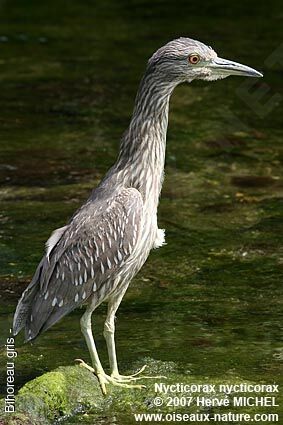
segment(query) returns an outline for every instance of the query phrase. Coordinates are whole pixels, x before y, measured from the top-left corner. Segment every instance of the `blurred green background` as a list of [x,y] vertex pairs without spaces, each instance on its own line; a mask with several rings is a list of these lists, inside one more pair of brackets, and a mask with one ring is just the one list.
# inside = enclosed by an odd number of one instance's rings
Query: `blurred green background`
[[[168,40],[181,36],[195,38],[212,46],[222,57],[241,62],[265,73],[262,80],[233,77],[217,82],[197,82],[177,87],[171,101],[167,147],[166,174],[159,211],[159,227],[166,229],[167,246],[151,253],[148,261],[133,282],[118,312],[116,343],[121,371],[143,356],[176,361],[182,369],[198,376],[236,376],[257,381],[274,382],[279,375],[279,362],[283,355],[280,337],[282,289],[282,190],[282,123],[283,13],[281,1],[248,1],[244,2],[208,1],[78,1],[53,0],[44,2],[15,0],[0,2],[0,203],[0,321],[1,343],[5,345],[18,297],[29,281],[43,253],[44,243],[54,228],[62,226],[89,194],[115,160],[121,135],[128,126],[138,84],[149,56]],[[35,376],[63,364],[71,364],[76,357],[89,358],[79,327],[80,310],[76,310],[40,337],[31,345],[23,345],[23,335],[17,339],[17,387]],[[102,333],[105,305],[94,314],[96,339],[102,362],[108,364]],[[5,347],[0,355],[5,358]]]

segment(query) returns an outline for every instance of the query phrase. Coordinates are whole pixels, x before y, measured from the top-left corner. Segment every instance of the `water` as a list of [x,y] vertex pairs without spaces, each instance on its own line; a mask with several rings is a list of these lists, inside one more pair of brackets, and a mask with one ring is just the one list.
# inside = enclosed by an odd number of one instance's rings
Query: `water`
[[[1,343],[5,343],[18,296],[31,277],[42,254],[44,243],[53,229],[62,226],[98,182],[115,160],[121,135],[128,125],[137,86],[147,59],[155,49],[174,37],[187,35],[212,45],[221,56],[244,63],[264,72],[264,82],[271,89],[260,102],[262,106],[274,94],[282,95],[282,65],[267,58],[279,45],[282,16],[279,2],[260,3],[251,1],[243,7],[219,0],[213,9],[210,2],[202,2],[202,6],[185,1],[177,5],[170,2],[127,1],[74,1],[66,5],[62,0],[45,3],[18,1],[1,5],[0,64],[1,97],[0,192],[0,280],[1,286],[0,311]],[[165,181],[159,211],[159,227],[166,228],[167,246],[152,253],[147,263],[132,284],[118,312],[117,345],[120,368],[125,370],[137,359],[148,356],[165,361],[174,361],[197,376],[224,376],[228,374],[256,381],[273,382],[278,378],[282,343],[280,339],[282,287],[282,259],[280,252],[282,230],[282,98],[277,99],[271,111],[262,113],[247,98],[244,78],[231,78],[213,83],[197,82],[177,88],[171,100]],[[30,345],[23,345],[23,336],[18,337],[17,388],[29,380],[60,365],[71,365],[74,358],[87,356],[86,348],[79,330],[79,321],[82,311],[76,310]],[[102,362],[108,364],[102,333],[105,305],[95,312],[95,334]],[[259,90],[262,79],[250,91]]]

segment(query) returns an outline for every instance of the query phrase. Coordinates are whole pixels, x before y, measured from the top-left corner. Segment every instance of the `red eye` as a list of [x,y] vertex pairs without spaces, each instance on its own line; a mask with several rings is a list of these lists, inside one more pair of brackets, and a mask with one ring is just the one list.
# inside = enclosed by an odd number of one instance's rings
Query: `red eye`
[[191,54],[188,58],[189,62],[193,65],[197,64],[200,60],[200,56],[197,54]]

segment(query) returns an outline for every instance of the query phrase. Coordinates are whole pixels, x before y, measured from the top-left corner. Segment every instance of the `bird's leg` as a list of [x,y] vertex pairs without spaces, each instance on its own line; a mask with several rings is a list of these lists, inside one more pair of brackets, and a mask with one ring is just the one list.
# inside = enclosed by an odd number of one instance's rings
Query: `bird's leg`
[[115,314],[117,310],[122,299],[126,289],[117,297],[110,298],[108,305],[108,310],[106,320],[104,326],[104,336],[106,341],[108,352],[111,374],[111,378],[120,382],[128,382],[135,381],[140,379],[149,378],[161,378],[161,376],[137,376],[142,374],[146,367],[145,364],[140,370],[133,374],[128,376],[120,375],[118,368],[116,353],[115,342],[114,333],[115,335]]
[[86,364],[83,360],[77,359],[80,363],[80,365],[86,368],[92,372],[97,376],[102,392],[104,395],[107,393],[106,388],[106,384],[111,384],[131,388],[142,388],[145,386],[139,385],[129,385],[123,382],[120,382],[120,380],[113,376],[108,376],[104,371],[99,358],[95,344],[93,336],[92,331],[91,319],[92,311],[87,308],[86,311],[82,317],[80,322],[81,324],[81,329],[86,341],[92,361],[93,367]]
[[119,374],[117,360],[114,333],[115,335],[115,315],[117,310],[126,291],[127,285],[119,294],[109,299],[107,315],[106,320],[104,326],[104,336],[106,341],[109,359],[111,374],[112,378],[122,382],[128,382],[139,379],[135,377],[144,370],[145,366],[137,373],[133,375],[129,376],[123,376]]
[[117,360],[114,333],[115,335],[115,314],[120,303],[120,299],[118,304],[117,301],[112,303],[110,299],[108,306],[108,310],[106,320],[104,326],[104,336],[106,341],[111,372],[111,376],[115,377],[119,376]]
[[91,358],[93,366],[93,369],[84,362],[80,360],[80,364],[96,374],[99,380],[101,388],[103,393],[106,394],[105,383],[100,381],[99,376],[104,375],[104,371],[99,358],[94,340],[92,332],[92,326],[91,321],[92,311],[87,308],[80,321],[81,326],[81,330],[85,338]]

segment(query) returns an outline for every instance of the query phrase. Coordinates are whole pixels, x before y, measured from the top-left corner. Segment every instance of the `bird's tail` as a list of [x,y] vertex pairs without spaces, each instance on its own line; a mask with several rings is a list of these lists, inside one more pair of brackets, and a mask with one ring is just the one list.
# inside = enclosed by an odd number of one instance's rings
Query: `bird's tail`
[[31,312],[32,308],[33,302],[38,291],[39,281],[41,271],[42,267],[42,261],[39,265],[31,282],[22,295],[19,301],[14,315],[13,322],[13,334],[16,335],[25,327]]

